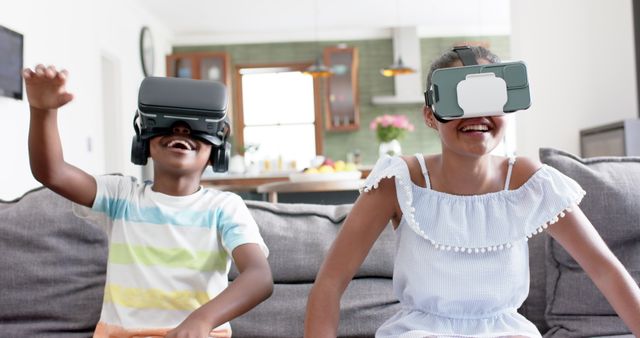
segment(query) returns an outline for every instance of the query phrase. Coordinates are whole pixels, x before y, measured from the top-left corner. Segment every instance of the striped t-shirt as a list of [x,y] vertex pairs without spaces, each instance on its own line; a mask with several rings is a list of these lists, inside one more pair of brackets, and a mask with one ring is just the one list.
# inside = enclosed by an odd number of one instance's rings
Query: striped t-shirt
[[[133,334],[141,336],[160,335],[178,325],[192,312],[216,296],[227,287],[232,252],[237,246],[248,243],[257,243],[267,256],[268,252],[255,222],[241,198],[235,194],[201,187],[196,193],[188,196],[171,196],[153,191],[151,182],[139,183],[134,177],[111,176],[97,176],[97,196],[91,209],[76,205],[75,211],[79,216],[94,218],[104,225],[109,238],[109,252],[104,299],[100,321],[93,337],[129,336]],[[224,335],[230,334],[230,325],[226,323],[213,330]]]

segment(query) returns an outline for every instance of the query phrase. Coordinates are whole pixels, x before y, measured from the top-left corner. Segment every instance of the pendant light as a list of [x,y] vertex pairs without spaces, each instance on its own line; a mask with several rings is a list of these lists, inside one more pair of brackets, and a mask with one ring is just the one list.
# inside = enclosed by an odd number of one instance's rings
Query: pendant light
[[381,70],[381,74],[384,76],[388,77],[400,75],[411,74],[416,72],[416,70],[405,65],[404,64],[401,56],[399,56],[397,62],[392,64],[389,66],[382,69]]
[[319,78],[327,77],[333,74],[329,67],[326,66],[322,61],[322,57],[318,56],[315,63],[304,70],[303,73],[306,74],[310,75],[314,77],[321,77]]
[[319,0],[314,0],[314,29],[315,47],[318,51],[318,55],[314,64],[305,69],[302,73],[310,75],[315,78],[323,78],[332,75],[331,69],[324,64],[322,58],[322,54],[319,50],[318,33],[317,35],[318,23],[318,6],[317,1]]
[[[416,72],[416,70],[410,67],[406,66],[403,61],[399,51],[397,61],[393,63],[389,66],[384,68],[380,71],[383,76],[390,77],[400,75],[411,74]],[[394,46],[394,50],[400,50],[401,37],[397,36],[396,29],[394,29],[393,37]],[[398,26],[399,20],[399,13],[398,5],[399,0],[395,0],[396,10],[396,27]]]

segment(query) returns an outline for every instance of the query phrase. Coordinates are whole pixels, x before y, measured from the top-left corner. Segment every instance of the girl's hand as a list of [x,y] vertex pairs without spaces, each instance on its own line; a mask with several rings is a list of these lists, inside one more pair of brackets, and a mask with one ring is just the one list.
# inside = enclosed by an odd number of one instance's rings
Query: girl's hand
[[203,320],[191,317],[187,317],[181,324],[174,329],[170,331],[166,334],[165,338],[208,338],[211,330],[210,324]]
[[73,95],[65,90],[65,86],[68,73],[66,70],[57,71],[55,67],[51,65],[47,67],[39,63],[34,70],[28,68],[23,71],[23,76],[25,80],[26,90],[29,103],[32,108],[47,110],[59,108],[69,102],[73,99]]

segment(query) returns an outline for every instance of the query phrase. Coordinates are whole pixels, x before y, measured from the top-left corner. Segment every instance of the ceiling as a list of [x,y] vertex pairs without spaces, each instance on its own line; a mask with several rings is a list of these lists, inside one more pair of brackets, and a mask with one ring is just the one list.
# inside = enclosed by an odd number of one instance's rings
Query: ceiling
[[510,34],[510,0],[271,0],[267,1],[255,0],[134,0],[169,30],[174,45],[261,42],[325,40],[343,39],[348,40],[391,36],[391,28],[401,26],[417,26],[419,36],[503,35]]

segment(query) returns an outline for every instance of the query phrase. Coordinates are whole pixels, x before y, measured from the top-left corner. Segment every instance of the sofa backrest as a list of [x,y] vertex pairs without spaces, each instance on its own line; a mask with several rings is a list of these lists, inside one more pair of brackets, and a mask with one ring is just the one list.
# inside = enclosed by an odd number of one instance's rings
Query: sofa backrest
[[548,236],[545,231],[534,236],[528,240],[529,252],[530,287],[528,297],[518,311],[522,314],[529,320],[534,323],[540,332],[544,334],[549,328],[545,319],[546,299],[546,273],[545,252],[546,254],[545,244]]
[[[247,206],[258,224],[262,235],[270,251],[269,261],[275,283],[313,283],[323,260],[352,206],[350,205],[280,204],[257,201],[246,201]],[[395,252],[395,237],[390,225],[381,235],[373,247],[356,275],[356,278],[370,277],[383,278],[392,278]],[[234,268],[230,275],[231,279],[235,278],[237,272]]]
[[[557,169],[578,182],[587,193],[579,206],[603,239],[636,281],[640,282],[640,192],[638,188],[640,182],[640,157],[600,157],[583,159],[571,154],[555,149],[540,149],[540,161]],[[586,274],[564,249],[549,236],[547,240],[546,271],[546,292],[547,298],[545,316],[550,329],[547,336],[551,338],[559,337],[563,338],[628,334],[629,330]]]
[[47,189],[37,189],[12,202],[0,201],[0,337],[90,337],[99,318],[102,302],[106,270],[107,250],[107,236],[101,228],[75,216],[72,212],[70,202]]

